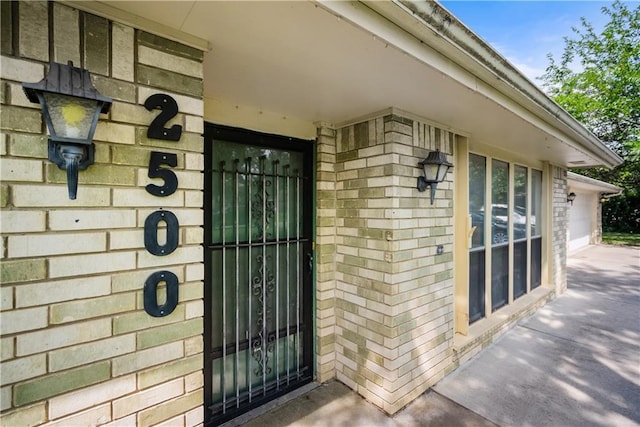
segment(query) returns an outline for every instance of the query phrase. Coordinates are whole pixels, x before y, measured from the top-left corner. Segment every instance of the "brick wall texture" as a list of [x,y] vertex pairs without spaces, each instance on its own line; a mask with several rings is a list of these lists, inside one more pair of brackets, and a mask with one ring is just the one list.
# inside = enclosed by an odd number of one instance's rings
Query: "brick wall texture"
[[[321,225],[318,291],[335,298],[334,307],[327,303],[326,313],[327,325],[335,315],[334,338],[330,338],[328,325],[326,338],[320,336],[319,360],[328,362],[320,365],[320,371],[329,376],[333,365],[330,361],[335,351],[335,374],[337,378],[389,413],[394,413],[415,398],[441,377],[451,361],[451,343],[453,336],[453,206],[452,173],[438,188],[434,204],[430,205],[428,191],[420,194],[416,188],[417,178],[421,171],[417,163],[435,148],[452,155],[454,134],[422,122],[393,114],[334,130],[322,130],[327,146],[318,150],[328,164],[324,165],[318,156],[325,182],[319,182],[318,200],[327,215],[335,211],[335,218],[320,216]],[[437,254],[437,245],[443,245],[443,254]],[[329,164],[335,155],[335,166]]]
[[336,261],[336,130],[331,126],[323,123],[317,123],[318,132],[316,150],[316,213],[317,217],[316,230],[316,347],[317,362],[316,373],[318,381],[322,382],[335,377],[335,328],[336,320],[335,315]]
[[[98,424],[147,425],[165,422],[171,425],[197,425],[203,422],[202,355],[203,302],[202,231],[202,187],[203,149],[202,52],[197,50],[54,2],[2,2],[1,40],[1,190],[1,361],[1,425],[94,425]],[[21,82],[39,82],[45,75],[50,61],[65,63],[69,60],[91,71],[97,90],[114,100],[109,116],[102,115],[95,136],[95,164],[79,174],[78,200],[68,200],[65,172],[47,160],[47,136],[39,105],[30,103],[23,94]],[[180,302],[171,316],[151,318],[143,309],[142,291],[146,278],[161,267],[178,275]],[[169,209],[179,218],[179,247],[173,254],[163,257],[153,256],[144,249],[143,226],[148,214],[159,209]],[[179,113],[170,123],[184,126],[179,143],[146,138],[146,129],[158,112],[148,112],[142,104],[153,93],[168,93],[176,99]],[[177,153],[179,189],[167,198],[153,197],[144,190],[148,183],[163,184],[147,177],[150,151]]]
[[568,221],[567,184],[567,173],[566,169],[552,165],[552,183],[553,187],[552,202],[552,264],[552,281],[558,294],[564,292],[567,287],[567,273],[566,269],[568,232],[569,234]]

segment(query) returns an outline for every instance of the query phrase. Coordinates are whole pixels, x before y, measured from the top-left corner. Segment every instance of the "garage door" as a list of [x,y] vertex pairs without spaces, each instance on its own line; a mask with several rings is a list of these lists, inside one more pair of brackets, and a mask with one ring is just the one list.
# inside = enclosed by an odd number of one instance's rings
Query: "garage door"
[[572,206],[569,207],[569,252],[588,245],[589,246],[592,228],[592,219],[594,215],[595,203],[595,195],[588,193],[580,193],[576,192],[576,197]]

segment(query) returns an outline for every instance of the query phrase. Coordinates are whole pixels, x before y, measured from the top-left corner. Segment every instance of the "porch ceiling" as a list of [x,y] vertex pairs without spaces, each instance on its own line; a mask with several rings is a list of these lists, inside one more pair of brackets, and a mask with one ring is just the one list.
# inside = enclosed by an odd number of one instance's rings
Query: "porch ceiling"
[[[136,15],[208,41],[211,50],[205,53],[204,72],[204,89],[206,98],[223,100],[232,105],[248,106],[312,122],[323,121],[336,124],[391,107],[395,107],[443,124],[449,128],[468,135],[472,140],[495,146],[523,157],[568,166],[601,164],[597,157],[582,148],[552,123],[553,132],[548,132],[549,126],[540,126],[540,119],[529,120],[530,113],[514,113],[508,106],[486,95],[479,87],[492,89],[493,84],[481,80],[433,50],[430,55],[441,56],[437,63],[429,63],[410,54],[390,41],[381,38],[327,9],[332,6],[308,2],[177,1],[173,2],[125,1],[105,1],[99,3]],[[454,68],[459,76],[467,74],[466,82],[450,76]],[[379,19],[384,19],[372,12]]]

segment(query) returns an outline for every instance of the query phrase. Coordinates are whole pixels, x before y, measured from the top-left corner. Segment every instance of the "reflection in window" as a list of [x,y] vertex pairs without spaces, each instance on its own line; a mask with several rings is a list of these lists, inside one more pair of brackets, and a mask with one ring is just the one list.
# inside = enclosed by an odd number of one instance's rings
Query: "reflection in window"
[[[495,311],[509,303],[511,297],[515,299],[527,293],[529,286],[533,289],[541,284],[542,224],[542,172],[515,164],[469,153],[469,196],[468,204],[472,230],[469,253],[469,324],[486,316],[485,308]],[[513,289],[508,289],[511,282]],[[509,173],[513,166],[513,174]],[[491,282],[485,281],[487,276]]]
[[486,159],[481,156],[470,154],[469,159],[469,207],[472,223],[472,227],[475,227],[472,238],[472,248],[484,246],[484,222],[485,200],[486,170]]
[[486,158],[481,156],[470,154],[469,159],[469,207],[473,232],[472,237],[472,248],[470,252],[469,263],[469,322],[471,323],[485,316],[485,248],[484,233],[485,223],[484,219],[485,209],[486,165]]
[[514,244],[513,285],[513,293],[514,299],[519,297],[527,292],[527,241],[526,237],[527,231],[527,196],[528,180],[526,167],[516,165],[514,169],[514,208],[512,211],[513,224]]
[[509,221],[509,164],[498,160],[492,160],[492,214],[491,218],[492,242],[494,244],[508,243],[509,235],[508,225]]
[[542,238],[541,236],[542,232],[542,172],[538,170],[532,170],[531,177],[531,215],[530,219],[531,229],[531,281],[530,285],[531,289],[537,288],[541,283]]
[[532,177],[531,188],[532,194],[531,201],[532,199],[531,214],[531,237],[540,237],[542,228],[541,227],[540,215],[542,212],[541,203],[542,205],[542,172],[538,170],[532,170]]
[[514,208],[512,213],[513,217],[514,231],[514,239],[517,240],[526,238],[527,218],[527,189],[528,185],[527,178],[527,168],[525,167],[516,165],[514,171]]
[[492,160],[492,197],[491,201],[492,205],[491,226],[492,238],[491,267],[491,273],[492,281],[491,285],[492,311],[494,311],[508,303],[509,267],[509,247],[508,249],[509,235],[509,164],[498,160]]

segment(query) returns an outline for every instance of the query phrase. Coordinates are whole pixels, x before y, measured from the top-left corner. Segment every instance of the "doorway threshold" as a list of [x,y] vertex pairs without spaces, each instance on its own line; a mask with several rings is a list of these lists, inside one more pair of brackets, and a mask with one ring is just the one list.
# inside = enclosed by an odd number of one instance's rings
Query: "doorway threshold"
[[220,425],[220,427],[234,427],[242,425],[246,423],[252,419],[262,415],[278,407],[283,405],[292,400],[297,398],[306,393],[320,386],[322,384],[315,382],[311,382],[263,405],[241,415]]

